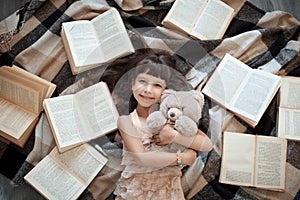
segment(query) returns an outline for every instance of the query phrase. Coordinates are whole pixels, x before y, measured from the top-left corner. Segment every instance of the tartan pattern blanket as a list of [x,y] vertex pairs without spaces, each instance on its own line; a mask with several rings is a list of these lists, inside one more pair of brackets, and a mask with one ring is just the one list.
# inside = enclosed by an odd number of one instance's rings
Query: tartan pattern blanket
[[[300,23],[288,13],[279,11],[269,12],[264,12],[245,0],[225,1],[235,8],[236,14],[223,39],[202,41],[194,40],[167,29],[161,25],[161,21],[172,5],[172,1],[140,0],[32,0],[11,17],[0,22],[0,49],[1,65],[5,64],[9,65],[14,64],[55,83],[57,87],[55,95],[62,95],[76,92],[102,79],[106,80],[102,76],[107,66],[103,66],[83,73],[76,76],[72,75],[60,37],[61,23],[69,20],[91,19],[111,7],[115,7],[119,10],[126,27],[136,49],[149,48],[164,49],[185,59],[180,66],[185,73],[191,67],[210,75],[224,54],[229,53],[254,68],[259,68],[274,74],[300,76],[300,48]],[[280,192],[222,184],[218,182],[222,152],[222,131],[224,131],[224,122],[226,111],[206,99],[205,105],[199,127],[210,136],[214,144],[213,150],[207,154],[202,153],[194,164],[184,171],[182,183],[187,199],[300,199],[300,142],[288,141],[288,146],[286,166],[286,188],[284,192]],[[0,140],[0,163],[1,173],[5,170],[7,178],[11,179],[10,183],[15,188],[28,186],[23,178],[51,149],[55,144],[47,121],[43,113],[34,132],[23,149]],[[114,134],[91,141],[91,145],[99,144],[109,157],[109,162],[80,197],[80,199],[113,199],[112,191],[120,174],[121,147]],[[275,136],[276,132],[277,96],[276,95],[256,128],[251,128],[237,118],[233,117],[226,126],[226,130],[234,130],[246,133]],[[11,159],[17,159],[13,163],[15,173],[9,172],[7,158],[9,154],[19,155]],[[118,75],[109,78],[118,80]],[[42,198],[36,194],[30,197]],[[125,65],[127,58],[123,58]],[[121,114],[123,109],[118,108]],[[125,72],[120,71],[120,75]]]

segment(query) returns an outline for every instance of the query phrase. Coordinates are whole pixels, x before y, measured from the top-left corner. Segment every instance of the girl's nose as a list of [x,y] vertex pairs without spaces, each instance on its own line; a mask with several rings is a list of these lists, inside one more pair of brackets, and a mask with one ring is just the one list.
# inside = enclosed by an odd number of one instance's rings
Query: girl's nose
[[150,84],[148,84],[145,89],[147,92],[151,92],[152,88],[152,85]]

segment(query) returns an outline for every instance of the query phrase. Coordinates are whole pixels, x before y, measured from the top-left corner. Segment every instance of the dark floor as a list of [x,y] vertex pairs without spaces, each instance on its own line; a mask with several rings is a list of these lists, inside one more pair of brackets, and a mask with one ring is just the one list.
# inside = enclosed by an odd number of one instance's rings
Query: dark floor
[[[258,7],[266,11],[280,10],[288,12],[292,14],[300,21],[300,12],[298,11],[300,7],[300,1],[298,0],[249,0],[249,1]],[[21,7],[27,2],[31,1],[29,0],[0,0],[0,11],[1,9],[0,16],[0,20],[1,20],[8,16]]]

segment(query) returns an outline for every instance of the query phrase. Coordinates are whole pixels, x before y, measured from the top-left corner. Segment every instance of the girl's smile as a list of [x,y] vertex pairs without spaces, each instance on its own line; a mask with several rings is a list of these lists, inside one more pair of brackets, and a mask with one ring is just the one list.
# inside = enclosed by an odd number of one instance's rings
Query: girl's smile
[[144,107],[150,107],[150,106],[159,102],[161,95],[166,86],[165,81],[161,79],[145,73],[140,73],[136,78],[133,83],[132,87],[134,96],[138,102],[140,104]]

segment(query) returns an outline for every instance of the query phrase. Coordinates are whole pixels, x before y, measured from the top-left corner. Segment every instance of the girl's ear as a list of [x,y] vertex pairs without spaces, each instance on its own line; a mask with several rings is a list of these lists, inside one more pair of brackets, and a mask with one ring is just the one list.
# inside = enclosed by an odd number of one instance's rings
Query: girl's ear
[[162,94],[161,97],[160,102],[161,102],[168,96],[174,93],[175,91],[171,89],[165,89]]

